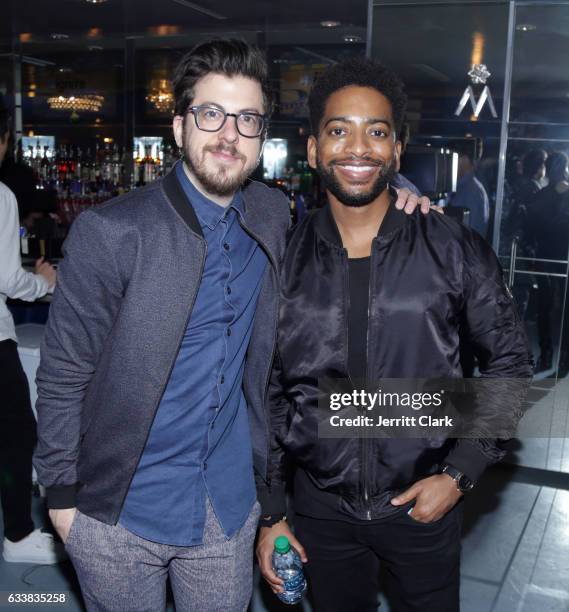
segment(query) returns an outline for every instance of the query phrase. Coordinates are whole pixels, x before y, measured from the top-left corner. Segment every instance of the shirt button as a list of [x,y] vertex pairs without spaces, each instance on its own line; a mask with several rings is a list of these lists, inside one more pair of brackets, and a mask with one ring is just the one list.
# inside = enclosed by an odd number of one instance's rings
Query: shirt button
[[231,328],[228,328],[226,334],[227,332],[227,336],[231,336]]
[[228,286],[226,289],[226,292],[228,295],[231,294],[231,287]]
[[223,384],[225,380],[225,379],[224,375],[221,375],[220,379],[220,383]]
[[203,464],[203,469],[204,471],[207,470],[207,462],[204,461]]
[[223,248],[227,251],[231,250],[230,249],[230,245],[228,243],[224,243],[223,246]]

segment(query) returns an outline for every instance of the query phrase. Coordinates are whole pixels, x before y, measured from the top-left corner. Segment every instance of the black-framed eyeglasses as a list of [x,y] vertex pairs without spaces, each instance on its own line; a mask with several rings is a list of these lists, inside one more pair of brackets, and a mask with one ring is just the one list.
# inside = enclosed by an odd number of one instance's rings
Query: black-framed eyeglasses
[[241,136],[248,138],[255,138],[260,136],[263,132],[266,126],[267,116],[255,112],[245,111],[238,113],[230,113],[226,112],[220,108],[206,105],[190,106],[187,111],[193,114],[197,128],[203,131],[210,132],[216,132],[222,129],[226,122],[228,116],[235,117],[236,129]]

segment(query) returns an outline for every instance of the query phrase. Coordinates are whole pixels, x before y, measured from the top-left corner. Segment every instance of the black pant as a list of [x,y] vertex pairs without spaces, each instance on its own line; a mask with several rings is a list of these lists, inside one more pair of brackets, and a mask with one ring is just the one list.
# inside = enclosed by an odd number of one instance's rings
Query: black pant
[[374,612],[378,610],[379,568],[382,564],[382,579],[392,612],[459,612],[459,585],[460,539],[462,520],[462,504],[460,503],[440,520],[430,524],[419,523],[403,512],[395,518],[369,525],[310,518],[297,514],[295,518],[295,533],[307,552],[308,560],[305,569],[309,585],[309,591],[315,612]]
[[31,516],[32,472],[32,455],[36,440],[36,424],[31,405],[28,382],[20,361],[16,344],[13,340],[0,341],[0,494],[3,516],[5,537],[12,541],[18,541],[33,531],[34,527]]

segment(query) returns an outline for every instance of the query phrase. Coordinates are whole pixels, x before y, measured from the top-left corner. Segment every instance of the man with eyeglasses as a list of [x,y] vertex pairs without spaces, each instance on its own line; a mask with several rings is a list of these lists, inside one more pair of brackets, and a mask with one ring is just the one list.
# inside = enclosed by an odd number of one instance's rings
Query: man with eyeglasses
[[266,63],[260,51],[240,41],[213,41],[196,46],[180,63],[173,77],[175,102],[174,135],[184,157],[164,179],[83,213],[71,228],[46,331],[38,377],[39,444],[34,458],[40,482],[46,486],[51,518],[73,562],[88,610],[155,612],[164,609],[169,576],[177,610],[234,611],[247,609],[252,587],[252,549],[259,513],[254,474],[265,477],[268,445],[264,400],[275,346],[278,299],[278,266],[284,255],[285,233],[289,223],[288,203],[282,193],[255,182],[244,184],[259,163],[272,105]]

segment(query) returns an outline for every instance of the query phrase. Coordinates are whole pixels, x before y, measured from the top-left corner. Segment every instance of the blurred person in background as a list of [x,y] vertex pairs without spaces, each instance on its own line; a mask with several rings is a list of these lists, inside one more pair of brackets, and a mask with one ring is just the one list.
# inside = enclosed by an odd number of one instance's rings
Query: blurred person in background
[[467,208],[470,212],[470,227],[478,232],[483,238],[487,239],[490,211],[488,195],[483,185],[475,176],[476,162],[476,155],[473,141],[460,140],[450,144],[450,148],[459,154],[457,189],[450,197],[448,205]]
[[546,174],[546,167],[547,153],[541,149],[532,149],[526,153],[522,161],[522,175],[512,175],[508,183],[510,188],[510,207],[505,218],[505,228],[511,236],[516,236],[522,245],[526,244],[525,230],[528,206],[532,203],[534,197],[543,187]]
[[[56,279],[56,273],[53,267],[42,259],[36,260],[35,273],[27,272],[22,268],[20,253],[20,227],[17,201],[13,193],[4,183],[0,182],[0,427],[0,488],[4,527],[3,557],[5,561],[44,564],[56,563],[66,558],[62,545],[54,540],[52,535],[35,528],[31,514],[32,488],[32,455],[36,440],[36,423],[32,409],[28,382],[18,355],[16,333],[13,318],[6,305],[6,298],[34,301],[53,289]],[[10,118],[6,109],[0,108],[0,167],[9,148]]]
[[399,136],[399,140],[401,143],[401,152],[397,160],[396,168],[396,172],[391,183],[392,186],[396,188],[406,188],[416,195],[421,196],[419,189],[408,179],[400,173],[401,159],[405,153],[408,144],[410,139],[410,125],[407,123],[403,123]]
[[[566,153],[557,151],[550,154],[545,163],[546,176],[548,180],[548,185],[536,193],[527,205],[527,219],[525,225],[525,234],[527,243],[534,253],[535,258],[562,261],[567,261],[569,252],[569,159]],[[539,275],[537,279],[538,289],[538,328],[540,355],[537,364],[537,371],[549,370],[553,364],[553,331],[552,326],[555,312],[560,312],[563,306],[564,292],[559,282],[548,276]],[[560,364],[561,369],[565,369],[569,361],[565,344],[561,347]],[[545,272],[548,268],[536,261],[536,270]],[[567,336],[567,321],[564,323],[564,336]],[[565,314],[569,310],[565,304]]]

